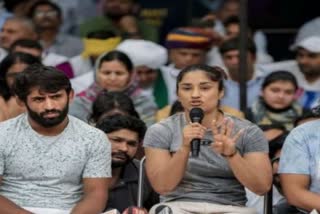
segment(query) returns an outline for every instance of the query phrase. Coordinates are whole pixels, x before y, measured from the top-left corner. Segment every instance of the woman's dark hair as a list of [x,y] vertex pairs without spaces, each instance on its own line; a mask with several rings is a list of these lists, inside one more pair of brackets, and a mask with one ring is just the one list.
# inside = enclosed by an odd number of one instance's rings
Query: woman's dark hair
[[133,64],[129,57],[124,53],[120,51],[114,50],[115,51],[111,51],[106,54],[99,59],[100,60],[98,66],[98,68],[100,68],[102,63],[104,62],[108,62],[116,60],[119,61],[125,66],[129,73],[132,73],[133,68]]
[[7,83],[6,77],[10,67],[18,63],[24,63],[28,65],[31,65],[37,63],[41,63],[39,59],[29,54],[25,53],[15,52],[17,53],[10,53],[4,58],[0,64],[0,94],[6,101],[9,100],[12,95],[12,92]]
[[291,73],[287,71],[275,71],[266,76],[263,83],[262,84],[262,89],[264,89],[269,85],[272,83],[279,81],[286,81],[291,82],[294,86],[296,91],[298,88],[298,84],[296,79],[295,76]]
[[184,76],[188,73],[196,71],[201,71],[205,72],[208,77],[209,78],[213,81],[219,82],[218,83],[218,87],[219,91],[222,91],[224,89],[223,80],[227,78],[225,73],[223,69],[217,66],[210,66],[202,64],[195,64],[197,65],[192,65],[185,68],[181,70],[177,77],[176,87],[176,91],[178,92],[179,84],[182,80]]
[[121,92],[111,91],[113,92],[102,91],[104,92],[100,93],[94,102],[92,106],[92,112],[90,116],[89,117],[89,122],[94,123],[96,123],[104,117],[111,114],[117,113],[121,113],[130,115],[137,118],[140,118],[139,114],[138,114],[130,97],[125,94]]
[[121,130],[122,129],[127,129],[131,131],[135,132],[138,134],[139,142],[142,142],[143,139],[147,128],[144,122],[138,118],[128,115],[114,114],[116,115],[112,115],[105,117],[96,124],[96,128],[97,128],[101,130],[107,134],[112,132]]
[[31,7],[29,10],[29,12],[28,17],[32,19],[38,6],[47,5],[49,6],[58,13],[58,18],[61,19],[62,19],[62,12],[60,7],[56,4],[48,0],[39,0],[41,1],[36,1]]
[[172,104],[171,109],[169,115],[170,116],[175,114],[176,113],[185,111],[184,110],[184,109],[180,101],[177,100]]
[[18,96],[18,98],[26,103],[27,97],[31,92],[31,89],[37,87],[42,92],[54,93],[60,90],[66,90],[66,93],[69,95],[72,89],[70,81],[68,77],[62,72],[55,68],[50,66],[46,66],[39,64],[33,64],[28,67],[22,72],[17,74],[13,88],[13,92]]

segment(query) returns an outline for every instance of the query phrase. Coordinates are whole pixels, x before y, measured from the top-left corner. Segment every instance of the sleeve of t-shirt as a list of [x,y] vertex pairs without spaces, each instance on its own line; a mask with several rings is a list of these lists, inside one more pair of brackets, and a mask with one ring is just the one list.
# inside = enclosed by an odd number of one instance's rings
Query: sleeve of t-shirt
[[300,129],[293,129],[286,139],[281,151],[279,167],[278,173],[283,173],[304,174],[309,175],[310,173],[309,168],[310,170],[310,159],[307,144],[308,142],[303,135],[304,131],[303,133]]
[[3,138],[1,134],[0,136],[0,176],[2,176],[4,172],[4,161],[5,163],[4,154],[4,149],[5,147],[3,145]]
[[150,147],[163,149],[170,150],[170,144],[172,140],[172,134],[168,127],[164,126],[163,124],[157,123],[148,128],[143,142],[143,146],[146,147]]
[[111,177],[111,145],[107,137],[104,133],[100,133],[96,134],[93,140],[89,146],[89,150],[87,162],[85,166],[83,174],[83,178],[94,178]]
[[253,124],[252,124],[245,129],[243,136],[244,148],[244,153],[255,152],[263,152],[268,153],[269,149],[268,142],[263,133],[261,129],[257,126]]

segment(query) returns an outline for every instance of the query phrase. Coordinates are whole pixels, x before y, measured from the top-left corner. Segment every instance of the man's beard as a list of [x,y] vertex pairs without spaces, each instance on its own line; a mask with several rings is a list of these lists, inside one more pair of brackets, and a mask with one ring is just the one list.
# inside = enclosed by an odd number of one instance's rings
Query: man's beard
[[[28,105],[26,105],[28,112],[28,114],[32,120],[33,120],[40,125],[46,128],[50,128],[58,125],[63,122],[66,117],[67,117],[68,111],[68,104],[66,104],[66,106],[61,110],[51,109],[53,110],[47,110],[43,112],[40,113],[40,114],[30,109]],[[58,115],[58,116],[51,118],[45,118],[45,115],[51,113],[57,113]]]
[[112,159],[112,165],[111,163],[112,168],[117,168],[122,167],[126,165],[131,161],[132,161],[133,158],[132,158],[125,153],[123,152],[114,152],[116,153],[112,153],[112,157],[115,156],[120,157],[125,159],[123,160],[116,160]]
[[309,77],[311,78],[315,78],[320,76],[320,68],[316,69],[317,68],[312,68],[309,66],[299,65],[300,70],[304,75]]

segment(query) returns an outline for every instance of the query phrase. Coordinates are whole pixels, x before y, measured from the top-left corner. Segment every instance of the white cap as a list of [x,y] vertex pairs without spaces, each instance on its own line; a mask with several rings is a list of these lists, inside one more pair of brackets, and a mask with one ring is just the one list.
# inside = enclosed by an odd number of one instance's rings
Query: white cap
[[320,36],[310,36],[312,37],[308,37],[291,46],[290,49],[294,51],[298,49],[296,48],[301,48],[305,49],[310,52],[315,53],[320,53]]
[[168,56],[166,48],[162,47],[162,46],[150,41],[139,39],[127,39],[120,43],[115,49],[123,52],[128,55],[128,56],[131,60],[134,66],[134,67],[139,66],[146,66],[153,69],[157,69],[164,65],[167,61]]

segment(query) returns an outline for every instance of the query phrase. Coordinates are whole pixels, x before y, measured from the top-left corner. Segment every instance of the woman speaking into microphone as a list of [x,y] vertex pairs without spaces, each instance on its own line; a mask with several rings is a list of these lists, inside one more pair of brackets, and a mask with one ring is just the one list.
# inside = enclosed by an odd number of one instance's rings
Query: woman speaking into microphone
[[[262,195],[270,189],[272,181],[272,175],[270,162],[268,158],[268,143],[260,129],[248,121],[237,118],[227,114],[219,109],[219,102],[224,94],[223,80],[225,75],[221,68],[202,65],[193,65],[182,70],[177,77],[176,89],[178,98],[184,108],[184,112],[176,114],[150,127],[147,132],[144,141],[146,160],[146,172],[152,186],[161,196],[161,204],[156,204],[149,213],[194,213],[244,213],[249,214],[257,212],[253,209],[245,207],[246,199],[244,186],[256,194]],[[192,115],[195,108],[200,109],[203,118],[194,120]],[[199,143],[200,147],[192,145]]]

